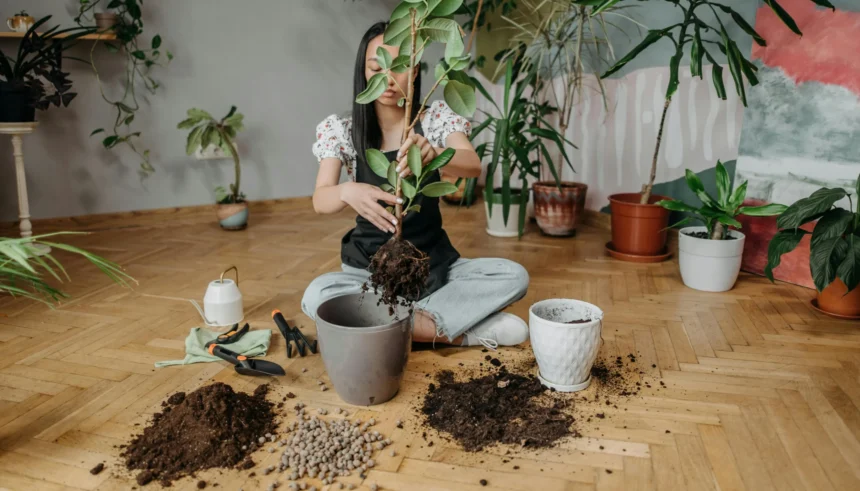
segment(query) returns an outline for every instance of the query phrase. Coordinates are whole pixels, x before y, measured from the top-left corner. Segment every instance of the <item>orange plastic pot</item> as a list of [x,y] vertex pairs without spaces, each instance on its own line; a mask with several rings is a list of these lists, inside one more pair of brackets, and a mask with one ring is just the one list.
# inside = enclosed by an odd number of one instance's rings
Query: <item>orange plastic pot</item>
[[612,242],[615,250],[624,254],[640,256],[656,256],[665,252],[670,211],[654,204],[658,201],[671,198],[652,194],[648,204],[640,204],[641,193],[623,193],[609,196],[611,213]]
[[827,313],[831,313],[843,317],[856,317],[860,316],[860,287],[856,288],[846,294],[847,287],[842,280],[837,277],[834,281],[818,294],[817,302],[819,308]]

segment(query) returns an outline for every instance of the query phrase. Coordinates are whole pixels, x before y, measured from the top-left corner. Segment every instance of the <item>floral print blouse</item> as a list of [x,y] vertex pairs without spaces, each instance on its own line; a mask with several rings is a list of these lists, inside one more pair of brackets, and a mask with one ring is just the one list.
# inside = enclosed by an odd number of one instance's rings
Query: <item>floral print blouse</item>
[[[350,179],[355,181],[356,152],[353,147],[351,137],[352,119],[348,117],[340,117],[336,115],[330,115],[321,122],[316,129],[316,141],[313,145],[313,152],[319,162],[325,158],[339,158],[346,167]],[[455,132],[462,132],[468,137],[471,133],[471,125],[469,121],[456,113],[443,101],[435,101],[426,109],[421,124],[425,136],[433,146],[440,148],[446,147],[446,140],[449,135]]]

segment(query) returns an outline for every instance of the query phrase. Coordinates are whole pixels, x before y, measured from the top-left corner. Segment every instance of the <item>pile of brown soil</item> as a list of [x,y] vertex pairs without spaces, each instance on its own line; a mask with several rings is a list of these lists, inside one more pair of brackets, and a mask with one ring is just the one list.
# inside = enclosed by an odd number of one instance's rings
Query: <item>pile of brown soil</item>
[[371,259],[369,286],[365,284],[365,290],[372,288],[375,294],[381,293],[380,302],[389,306],[389,310],[392,316],[398,304],[408,307],[419,298],[430,274],[430,261],[428,256],[418,249],[409,241],[393,237],[381,247]]
[[479,451],[488,446],[498,443],[535,447],[548,447],[563,437],[577,434],[573,428],[574,418],[564,412],[567,403],[564,398],[547,395],[547,390],[536,378],[509,373],[503,365],[495,373],[467,381],[456,382],[453,371],[441,371],[436,378],[437,385],[431,384],[421,409],[427,425],[451,436],[468,451]]
[[129,470],[142,470],[136,480],[141,486],[157,479],[163,486],[169,486],[173,480],[193,474],[197,471],[209,468],[247,465],[250,459],[243,461],[256,447],[256,441],[267,433],[273,433],[275,429],[273,404],[266,400],[268,385],[259,386],[252,395],[235,392],[228,384],[216,383],[202,388],[188,394],[180,393],[175,394],[162,404],[162,412],[155,414],[150,424],[121,453]]

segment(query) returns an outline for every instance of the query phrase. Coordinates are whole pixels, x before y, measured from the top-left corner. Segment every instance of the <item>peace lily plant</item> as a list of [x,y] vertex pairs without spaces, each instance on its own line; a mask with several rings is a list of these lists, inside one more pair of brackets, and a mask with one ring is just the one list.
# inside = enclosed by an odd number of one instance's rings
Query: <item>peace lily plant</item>
[[[401,144],[405,141],[411,131],[419,121],[424,108],[437,88],[442,86],[445,101],[455,112],[467,118],[472,116],[476,108],[475,89],[469,77],[461,71],[469,67],[471,56],[464,52],[463,33],[458,23],[450,17],[462,6],[463,0],[403,0],[392,12],[389,24],[383,36],[383,43],[389,46],[399,46],[398,56],[394,57],[381,46],[376,52],[381,71],[369,79],[365,90],[355,98],[358,104],[371,104],[387,90],[392,73],[408,73],[406,88],[395,85],[401,96],[398,104],[405,109]],[[402,239],[403,216],[411,212],[420,213],[420,208],[412,203],[418,195],[434,198],[454,193],[459,189],[455,184],[447,182],[424,183],[431,174],[449,163],[454,154],[454,149],[446,149],[424,168],[419,148],[414,145],[407,150],[407,163],[413,175],[403,179],[396,170],[397,161],[389,162],[380,150],[368,149],[365,156],[371,171],[389,181],[380,188],[400,198],[405,197],[405,203],[395,205],[393,213],[397,221],[395,236],[383,246],[371,260],[371,287],[382,292],[384,302],[389,305],[417,300],[416,294],[424,285],[429,274],[429,261],[427,256],[408,241]],[[413,104],[417,103],[414,82],[425,49],[434,41],[445,45],[444,59],[436,66],[434,84],[422,100],[413,118]],[[396,261],[400,268],[387,268],[387,261]]]

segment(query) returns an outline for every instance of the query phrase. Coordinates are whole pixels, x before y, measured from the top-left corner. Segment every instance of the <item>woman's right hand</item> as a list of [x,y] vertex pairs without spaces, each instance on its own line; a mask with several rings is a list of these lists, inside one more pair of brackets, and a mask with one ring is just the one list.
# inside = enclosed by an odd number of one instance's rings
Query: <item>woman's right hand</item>
[[392,205],[404,202],[400,199],[375,186],[366,183],[348,182],[341,185],[341,200],[350,206],[359,214],[381,230],[386,232],[395,233],[397,221],[395,217],[377,202],[382,201]]

